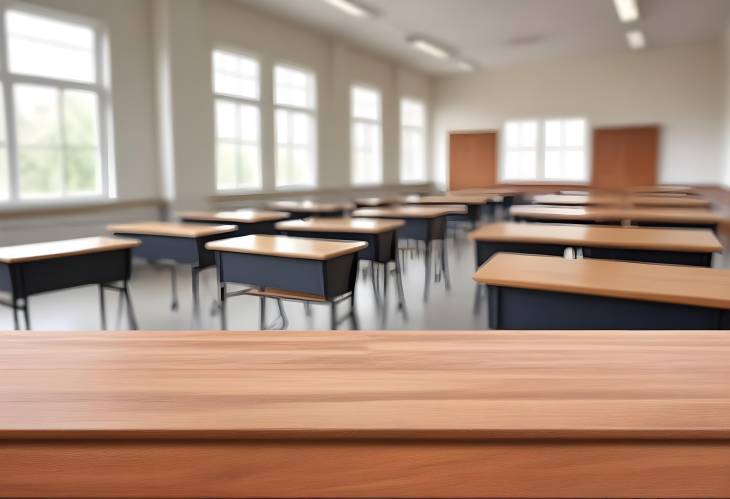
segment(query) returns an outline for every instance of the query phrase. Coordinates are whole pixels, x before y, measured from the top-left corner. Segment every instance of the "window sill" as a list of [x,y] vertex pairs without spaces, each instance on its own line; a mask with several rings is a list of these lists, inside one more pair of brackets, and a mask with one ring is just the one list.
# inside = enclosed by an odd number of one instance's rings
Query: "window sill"
[[78,214],[85,214],[126,209],[149,207],[161,209],[165,204],[164,200],[155,198],[121,201],[117,199],[100,199],[96,198],[92,200],[71,200],[25,203],[10,203],[0,204],[0,220],[6,220],[23,218],[60,216]]

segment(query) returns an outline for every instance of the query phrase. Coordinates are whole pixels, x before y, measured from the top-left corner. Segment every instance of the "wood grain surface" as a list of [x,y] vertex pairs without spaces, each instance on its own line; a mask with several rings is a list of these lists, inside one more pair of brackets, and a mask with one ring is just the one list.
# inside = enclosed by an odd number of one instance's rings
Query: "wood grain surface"
[[320,260],[327,260],[350,253],[355,253],[368,247],[368,243],[363,241],[340,241],[310,238],[291,237],[276,235],[249,235],[245,236],[213,241],[206,244],[205,248],[214,251],[255,254],[281,257]]
[[405,222],[397,219],[390,220],[344,217],[340,218],[334,217],[317,217],[301,220],[294,220],[279,222],[275,226],[277,230],[283,231],[306,232],[332,232],[376,234],[396,230],[405,225]]
[[113,233],[149,235],[191,238],[197,238],[237,231],[236,225],[216,225],[193,223],[165,222],[166,221],[151,221],[146,222],[119,224],[114,224],[107,226],[107,230]]
[[435,205],[431,206],[408,205],[406,206],[401,206],[378,208],[361,208],[353,211],[352,215],[356,217],[391,218],[435,218],[452,214],[461,214],[466,213],[466,207],[463,205]]
[[178,212],[177,216],[183,219],[189,220],[222,222],[235,223],[256,223],[283,220],[289,217],[289,213],[277,211],[258,210],[248,209],[240,209],[242,210],[213,212],[201,211]]
[[9,264],[13,264],[34,261],[78,255],[132,248],[140,245],[139,241],[134,239],[110,237],[89,237],[83,238],[0,247],[0,262]]

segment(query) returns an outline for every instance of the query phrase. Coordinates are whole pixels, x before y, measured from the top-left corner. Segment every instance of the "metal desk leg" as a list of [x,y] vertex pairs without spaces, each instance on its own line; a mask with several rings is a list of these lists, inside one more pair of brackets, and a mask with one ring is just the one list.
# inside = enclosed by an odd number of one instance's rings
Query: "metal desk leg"
[[12,302],[12,310],[13,316],[14,330],[19,330],[19,323],[18,310],[17,299],[13,295]]
[[227,319],[226,296],[227,292],[225,283],[219,283],[219,291],[220,309],[221,329],[226,331],[227,327]]
[[431,263],[432,245],[433,247],[432,240],[426,243],[425,258],[425,265],[424,288],[423,301],[426,302],[428,301],[430,281],[430,271]]
[[336,307],[336,303],[333,301],[332,303],[331,301],[330,314],[331,330],[336,330],[337,328]]
[[128,281],[125,280],[123,284],[123,292],[127,306],[127,312],[129,324],[131,329],[136,330],[138,329],[138,326],[134,311],[128,286]]
[[98,284],[99,295],[99,299],[101,318],[101,326],[102,330],[107,330],[107,323],[105,303],[104,284]]
[[28,297],[23,298],[23,312],[25,324],[27,330],[31,330],[32,328],[31,327],[29,313],[29,308]]
[[474,293],[473,314],[476,315],[478,314],[481,303],[481,300],[482,286],[476,283],[476,287]]
[[265,330],[266,326],[266,300],[264,296],[259,296],[259,307],[260,311],[259,322],[259,330]]
[[399,302],[399,308],[401,311],[405,320],[409,319],[408,318],[406,307],[402,278],[402,274],[400,264],[400,258],[398,254],[396,254],[395,259],[395,263],[396,285],[398,294]]
[[351,310],[351,316],[352,326],[354,330],[359,330],[359,323],[357,318],[355,302],[355,295],[354,291],[353,291],[350,298],[351,304],[350,302]]
[[441,257],[441,265],[445,280],[445,286],[447,291],[451,289],[450,278],[449,273],[447,251],[447,240],[442,238]]
[[201,269],[197,267],[192,267],[192,285],[193,307],[193,320],[195,326],[200,327],[201,325],[200,296],[199,295],[199,276]]

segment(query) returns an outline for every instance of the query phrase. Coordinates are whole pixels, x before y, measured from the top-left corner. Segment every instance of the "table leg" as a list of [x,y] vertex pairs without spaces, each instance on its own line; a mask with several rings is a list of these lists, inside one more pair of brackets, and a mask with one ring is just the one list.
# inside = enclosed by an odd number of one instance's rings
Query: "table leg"
[[134,330],[138,330],[138,325],[136,319],[132,302],[131,297],[129,292],[128,281],[124,281],[122,291],[125,297],[127,308],[127,312],[129,324],[130,328]]
[[32,328],[31,327],[29,313],[29,306],[28,299],[26,296],[23,300],[23,312],[25,324],[27,330],[31,330]]
[[199,280],[200,268],[196,267],[192,267],[191,274],[192,272],[192,286],[193,308],[193,322],[196,327],[201,327],[200,295],[199,297]]
[[266,326],[266,304],[265,297],[261,296],[259,298],[259,307],[260,311],[259,324],[259,330],[265,330]]
[[359,322],[357,318],[355,302],[355,295],[354,291],[353,291],[350,298],[351,314],[351,316],[352,326],[354,330],[359,330]]
[[12,302],[12,310],[13,316],[14,330],[19,330],[19,323],[18,310],[17,299],[13,295]]
[[432,240],[426,242],[425,257],[425,265],[424,288],[423,301],[426,302],[428,301],[430,281],[431,254],[433,245]]
[[401,311],[405,320],[409,319],[408,318],[406,307],[404,292],[402,279],[402,275],[399,255],[396,254],[395,261],[396,283],[397,290],[399,299],[399,308]]
[[336,304],[335,302],[331,302],[330,314],[331,330],[336,330],[337,328],[336,308]]
[[106,313],[105,300],[104,287],[103,283],[98,285],[99,295],[99,300],[101,319],[101,326],[102,330],[107,330],[107,322]]
[[447,240],[442,238],[441,265],[445,280],[445,284],[446,290],[450,290],[451,287],[448,264],[447,247]]

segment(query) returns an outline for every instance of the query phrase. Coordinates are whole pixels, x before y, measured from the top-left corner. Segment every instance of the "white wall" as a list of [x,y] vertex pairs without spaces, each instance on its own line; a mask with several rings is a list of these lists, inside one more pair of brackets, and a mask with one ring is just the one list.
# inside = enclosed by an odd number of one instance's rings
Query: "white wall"
[[659,124],[662,128],[659,181],[695,184],[717,183],[721,182],[724,143],[723,130],[723,51],[720,43],[713,43],[662,50],[650,50],[607,56],[504,68],[465,75],[440,78],[435,81],[433,92],[433,155],[435,163],[434,179],[440,183],[447,183],[448,131],[490,129],[497,129],[509,118],[555,116],[586,116],[592,127],[646,124]]
[[723,66],[724,104],[723,108],[724,114],[724,127],[723,131],[724,139],[724,173],[722,181],[723,185],[730,187],[730,22],[725,31],[723,38]]

